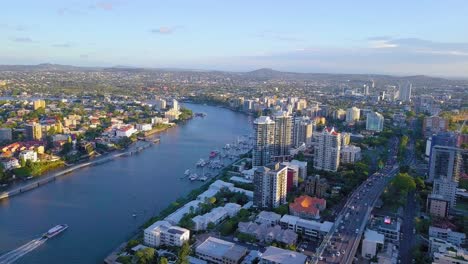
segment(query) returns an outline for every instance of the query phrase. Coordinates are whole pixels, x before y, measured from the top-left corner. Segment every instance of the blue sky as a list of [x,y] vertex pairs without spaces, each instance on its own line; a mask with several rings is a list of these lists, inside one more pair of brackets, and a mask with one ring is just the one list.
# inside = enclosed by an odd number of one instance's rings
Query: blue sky
[[44,62],[87,66],[110,66],[117,65],[245,71],[266,67],[282,70],[306,72],[419,74],[468,77],[468,1],[462,0],[387,1],[333,0],[323,1],[229,0],[112,0],[104,1],[82,0],[67,1],[61,0],[16,0],[2,2],[2,15],[0,19],[0,64],[35,64]]

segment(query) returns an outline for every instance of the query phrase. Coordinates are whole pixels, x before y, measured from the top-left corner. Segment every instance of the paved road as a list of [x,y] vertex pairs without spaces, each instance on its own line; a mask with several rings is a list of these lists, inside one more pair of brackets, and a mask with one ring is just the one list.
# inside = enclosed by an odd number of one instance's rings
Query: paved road
[[393,138],[390,158],[384,168],[372,175],[354,191],[337,217],[334,225],[322,242],[316,253],[317,258],[312,259],[312,263],[352,263],[371,212],[375,203],[388,183],[399,171],[399,167],[396,162],[395,156],[397,152],[398,140]]
[[407,199],[407,203],[404,212],[404,220],[401,230],[402,234],[400,246],[400,257],[401,263],[412,263],[412,249],[414,245],[415,240],[414,227],[414,222],[416,207],[415,192],[413,191],[408,194]]
[[[418,205],[415,199],[415,190],[407,194],[407,199],[403,215],[403,223],[401,229],[402,236],[399,251],[399,257],[402,264],[412,263],[412,249],[415,243],[415,235],[414,231],[415,229],[414,220]],[[415,147],[414,138],[411,139],[408,145],[406,158],[403,162],[403,164],[413,167],[416,161],[415,156]],[[415,122],[412,122],[413,129],[415,129]]]

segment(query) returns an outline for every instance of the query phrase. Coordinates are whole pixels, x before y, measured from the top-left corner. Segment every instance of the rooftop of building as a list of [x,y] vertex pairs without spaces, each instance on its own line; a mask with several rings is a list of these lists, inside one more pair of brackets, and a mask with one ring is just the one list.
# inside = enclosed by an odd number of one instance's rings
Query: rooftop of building
[[368,229],[366,229],[364,236],[366,241],[370,241],[375,243],[384,244],[384,235],[379,233],[376,231]]
[[277,248],[278,247],[269,246],[263,254],[261,258],[278,264],[303,264],[307,261],[307,256],[303,254],[296,252],[288,250]]
[[270,219],[268,220],[274,221],[279,220],[281,219],[281,215],[278,214],[273,212],[267,211],[262,211],[258,214],[257,218]]
[[170,222],[166,221],[162,220],[164,221],[158,221],[152,224],[152,225],[145,229],[145,231],[147,231],[151,232],[158,229],[162,231],[168,232],[168,233],[181,235],[187,232],[189,232],[189,230],[178,226],[173,226]]
[[328,233],[331,229],[333,225],[333,222],[323,221],[325,222],[320,222],[312,220],[308,220],[300,218],[300,217],[289,215],[283,215],[280,221],[281,222],[290,224],[295,225],[299,225],[309,229],[318,230],[322,232],[326,232]]
[[290,210],[297,212],[316,215],[320,213],[320,209],[324,209],[326,206],[326,200],[320,198],[312,197],[305,195],[301,195],[303,196],[297,197],[294,201],[294,202],[289,205]]
[[196,249],[196,252],[212,256],[218,258],[222,259],[224,257],[231,259],[239,259],[246,253],[246,249],[243,247],[235,244],[231,242],[212,237],[208,237],[205,241],[200,244]]
[[329,127],[325,127],[322,132],[323,133],[327,133],[331,135],[336,136],[340,135],[340,133],[335,131],[335,128],[334,127],[330,128]]
[[266,116],[261,116],[254,120],[255,125],[256,124],[273,124],[275,123],[270,117]]
[[377,217],[379,218],[375,218],[374,223],[376,227],[383,229],[399,232],[400,228],[400,222],[399,222],[396,220],[389,217]]

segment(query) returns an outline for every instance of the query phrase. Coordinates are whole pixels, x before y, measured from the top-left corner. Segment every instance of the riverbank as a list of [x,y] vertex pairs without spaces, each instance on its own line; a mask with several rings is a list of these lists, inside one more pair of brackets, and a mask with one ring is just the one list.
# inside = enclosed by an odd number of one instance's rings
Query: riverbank
[[130,156],[140,152],[145,149],[151,146],[153,144],[148,142],[148,144],[138,147],[133,150],[125,152],[121,152],[113,155],[103,157],[99,159],[94,161],[81,163],[73,166],[69,168],[56,172],[51,175],[43,177],[35,181],[25,185],[0,193],[0,200],[9,198],[16,195],[26,192],[44,185],[53,181],[60,177],[73,172],[77,170],[85,167],[97,165],[110,161],[119,157]]
[[154,128],[148,131],[143,132],[144,136],[145,137],[149,137],[155,134],[157,134],[165,131],[175,126],[175,124],[170,124],[164,125],[164,124],[160,127],[158,127],[158,125]]
[[159,212],[158,215],[154,216],[149,219],[142,225],[136,230],[133,233],[128,240],[122,243],[116,248],[104,259],[104,263],[109,264],[113,264],[118,263],[117,260],[119,256],[123,251],[126,247],[130,241],[135,240],[139,242],[139,243],[143,243],[143,232],[147,227],[151,226],[154,222],[162,220],[182,207],[187,203],[193,200],[196,200],[199,195],[208,190],[209,186],[217,180],[221,179],[222,180],[227,181],[229,177],[228,172],[231,168],[231,166],[244,158],[240,158],[227,165],[215,176],[198,188],[193,190],[187,195],[182,196],[177,199],[173,202],[169,204],[166,208]]
[[247,112],[238,108],[234,108],[229,105],[228,103],[221,102],[215,101],[217,102],[206,100],[202,100],[196,101],[188,99],[181,100],[181,102],[187,103],[200,104],[226,109],[232,111],[236,113],[242,114],[248,116],[254,116],[254,113],[250,112]]
[[[0,192],[0,201],[7,198],[26,192],[44,185],[53,181],[60,177],[86,167],[98,165],[115,159],[119,157],[130,156],[139,152],[145,149],[151,145],[151,143],[159,143],[160,139],[152,137],[156,134],[164,132],[172,128],[178,126],[174,124],[160,128],[156,128],[150,131],[149,130],[150,134],[146,135],[145,133],[145,138],[151,142],[145,145],[137,147],[135,145],[133,150],[127,150],[131,148],[130,147],[121,151],[117,153],[112,152],[100,155],[96,160],[90,161],[89,159],[81,161],[76,164],[70,166],[69,168],[61,169],[64,166],[57,167],[50,170],[44,171],[39,174],[33,175],[36,179],[32,181],[25,184],[21,184]],[[48,172],[53,170],[52,175],[45,176],[44,173]],[[139,141],[132,143],[135,144]],[[67,165],[64,162],[63,165]]]

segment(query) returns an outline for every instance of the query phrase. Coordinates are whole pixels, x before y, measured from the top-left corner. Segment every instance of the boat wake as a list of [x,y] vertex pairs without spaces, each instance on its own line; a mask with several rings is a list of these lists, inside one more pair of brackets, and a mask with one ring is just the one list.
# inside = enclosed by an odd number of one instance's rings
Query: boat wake
[[20,258],[30,252],[34,250],[43,244],[47,241],[47,238],[42,237],[33,240],[25,244],[20,247],[5,254],[1,256],[0,257],[0,264],[8,264],[13,263]]

